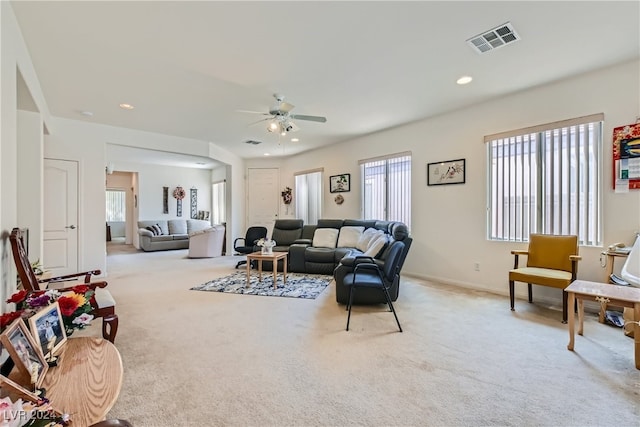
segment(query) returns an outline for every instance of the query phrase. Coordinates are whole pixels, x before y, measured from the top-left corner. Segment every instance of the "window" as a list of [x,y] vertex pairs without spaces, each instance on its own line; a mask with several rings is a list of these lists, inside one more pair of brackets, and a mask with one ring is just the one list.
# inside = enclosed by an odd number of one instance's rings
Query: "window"
[[589,116],[486,137],[488,165],[488,236],[489,240],[527,241],[530,233],[561,234],[577,235],[580,245],[601,246],[601,188],[602,126],[603,114]]
[[322,190],[323,170],[315,170],[302,172],[295,174],[295,195],[294,199],[296,218],[303,219],[304,224],[316,224],[322,213]]
[[404,222],[410,229],[411,217],[411,153],[400,153],[395,155],[373,159],[360,160],[362,183],[362,207],[364,219],[371,219],[397,221]]
[[123,190],[112,190],[106,189],[106,221],[111,222],[126,222],[126,192]]
[[226,222],[226,181],[220,181],[212,184],[212,203],[213,209],[212,216],[211,220],[213,224],[221,224]]

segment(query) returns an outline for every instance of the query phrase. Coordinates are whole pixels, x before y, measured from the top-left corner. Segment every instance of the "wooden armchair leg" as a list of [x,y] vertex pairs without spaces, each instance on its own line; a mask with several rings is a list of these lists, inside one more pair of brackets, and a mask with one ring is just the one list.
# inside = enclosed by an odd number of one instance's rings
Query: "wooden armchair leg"
[[104,339],[106,339],[112,343],[114,343],[117,332],[118,326],[118,317],[115,313],[107,316],[103,317],[102,330],[102,334]]

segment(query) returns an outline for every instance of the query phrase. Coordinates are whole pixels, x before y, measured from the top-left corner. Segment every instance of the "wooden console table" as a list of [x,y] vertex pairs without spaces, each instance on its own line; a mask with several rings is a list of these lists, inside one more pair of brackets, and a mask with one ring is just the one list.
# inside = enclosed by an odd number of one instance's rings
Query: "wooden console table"
[[[576,300],[578,304],[578,334],[583,336],[584,304],[584,299],[595,301],[604,305],[609,304],[617,306],[633,308],[635,315],[634,319],[640,319],[640,288],[635,288],[627,286],[617,286],[601,283],[580,280],[576,280],[569,285],[565,290],[568,294],[568,307],[573,308]],[[631,326],[634,330],[635,360],[635,367],[640,370],[640,326],[637,321]],[[571,308],[568,319],[570,340],[567,349],[573,351],[574,347],[574,338],[575,316]]]
[[46,395],[54,409],[71,415],[72,425],[76,427],[86,427],[103,420],[116,402],[121,388],[123,376],[123,367],[120,355],[116,347],[110,342],[102,338],[90,337],[80,337],[78,338],[69,338],[58,355],[58,366],[49,368],[42,385],[46,390]]

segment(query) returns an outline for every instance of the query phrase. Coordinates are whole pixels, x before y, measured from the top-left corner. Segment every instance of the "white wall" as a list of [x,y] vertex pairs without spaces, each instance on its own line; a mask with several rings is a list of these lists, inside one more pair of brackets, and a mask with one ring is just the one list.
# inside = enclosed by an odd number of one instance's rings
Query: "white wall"
[[[625,194],[615,194],[612,189],[612,131],[614,127],[633,123],[640,114],[639,95],[640,62],[635,61],[536,88],[461,110],[278,161],[274,159],[247,161],[247,167],[266,165],[280,167],[282,185],[293,185],[293,172],[323,167],[325,177],[324,218],[360,218],[360,176],[358,160],[405,151],[412,151],[412,234],[414,242],[404,268],[405,273],[446,283],[504,294],[508,293],[507,271],[512,268],[513,260],[510,250],[527,245],[488,241],[486,237],[486,173],[484,135],[603,112],[605,116],[603,166],[603,240],[605,244],[620,241],[632,243],[634,231],[640,231],[640,190]],[[426,182],[426,163],[458,158],[466,158],[466,181],[464,185],[427,187]],[[605,271],[600,266],[600,248],[582,247],[580,251],[583,258],[579,266],[579,279],[605,281]],[[341,193],[345,198],[344,205],[336,205],[328,189],[329,175],[351,173],[351,192]],[[555,301],[562,297],[556,290],[540,288],[535,291],[535,299]],[[480,272],[474,271],[474,262],[480,262]],[[526,293],[523,286],[517,288],[521,297]]]
[[[11,6],[10,2],[2,1],[0,5],[0,51],[2,60],[0,62],[0,201],[0,228],[1,232],[0,249],[0,310],[5,311],[6,307],[5,300],[16,288],[16,273],[8,237],[12,228],[18,225],[18,205],[21,198],[30,196],[18,193],[18,169],[34,167],[28,163],[19,163],[17,146],[18,142],[18,116],[17,105],[18,69],[21,75],[44,125],[51,130],[50,115],[31,60]],[[43,237],[30,234],[30,240],[34,241]],[[33,143],[34,139],[28,138]]]

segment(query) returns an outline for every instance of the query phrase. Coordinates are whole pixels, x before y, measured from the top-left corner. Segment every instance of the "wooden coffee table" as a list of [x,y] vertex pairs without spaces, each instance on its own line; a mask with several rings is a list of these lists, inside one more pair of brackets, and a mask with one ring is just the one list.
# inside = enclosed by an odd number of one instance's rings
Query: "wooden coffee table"
[[[584,304],[584,299],[596,301],[603,305],[609,304],[621,307],[630,307],[634,309],[634,314],[636,321],[632,326],[634,330],[635,358],[635,367],[640,370],[640,327],[637,321],[640,317],[640,288],[636,288],[628,286],[621,286],[580,280],[576,280],[569,285],[565,290],[568,294],[568,302],[567,306],[572,310],[577,298],[578,308],[578,334],[583,336]],[[570,339],[567,349],[573,351],[574,346],[574,333],[575,315],[571,312],[568,319]]]
[[271,254],[263,254],[259,251],[247,255],[246,280],[246,286],[248,287],[250,282],[251,268],[251,261],[254,260],[258,261],[259,280],[262,281],[262,260],[273,261],[273,281],[274,289],[277,289],[277,266],[278,260],[283,259],[283,284],[286,284],[287,268],[287,252],[274,252]]

